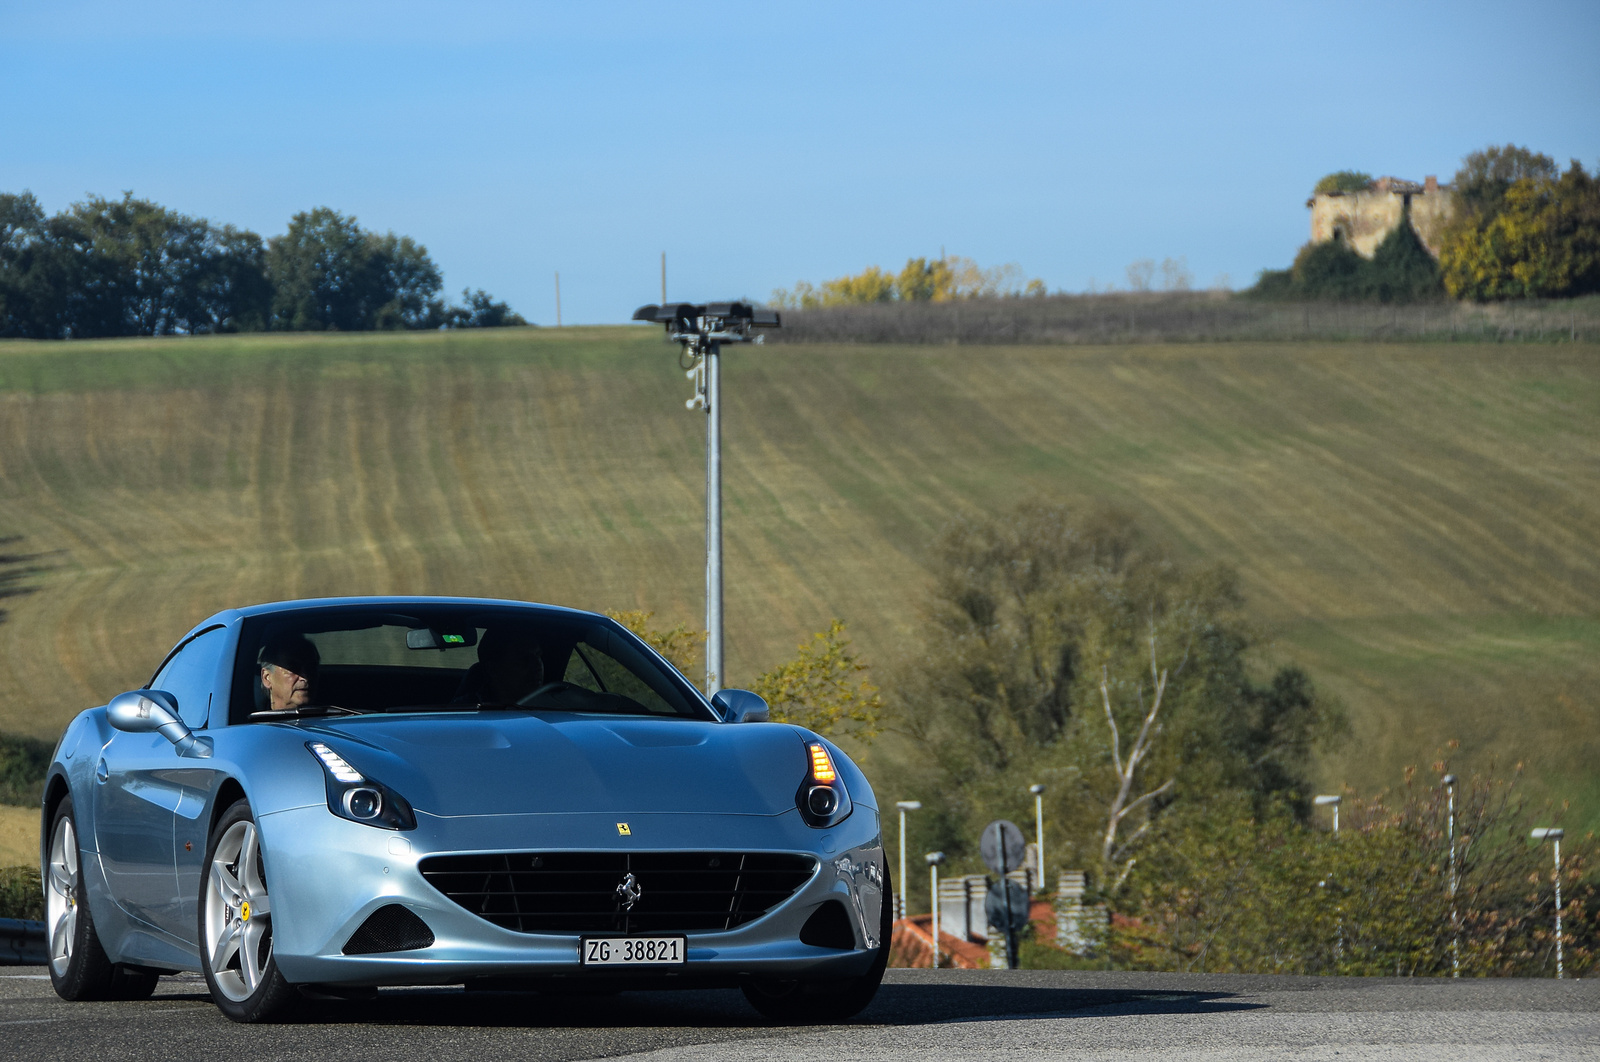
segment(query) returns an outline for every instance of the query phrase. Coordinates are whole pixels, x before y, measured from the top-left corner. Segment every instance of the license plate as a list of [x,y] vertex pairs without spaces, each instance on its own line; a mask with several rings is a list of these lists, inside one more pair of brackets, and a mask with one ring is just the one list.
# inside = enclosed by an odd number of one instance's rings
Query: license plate
[[580,948],[581,964],[586,965],[639,965],[682,964],[686,962],[686,938],[681,936],[642,937],[581,937]]

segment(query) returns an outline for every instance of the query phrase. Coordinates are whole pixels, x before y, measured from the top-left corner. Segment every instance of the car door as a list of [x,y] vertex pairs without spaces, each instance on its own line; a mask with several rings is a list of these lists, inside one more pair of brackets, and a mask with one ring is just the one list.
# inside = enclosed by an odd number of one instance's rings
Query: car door
[[[212,774],[202,760],[180,756],[175,746],[159,733],[116,733],[103,749],[96,771],[95,814],[96,840],[107,879],[120,906],[133,918],[191,944],[198,938],[194,920],[195,901],[180,888],[176,852],[186,842],[201,853],[186,852],[192,864],[203,858],[204,836],[194,845]],[[222,657],[229,641],[226,628],[215,627],[192,636],[171,655],[150,686],[173,694],[185,724],[195,730],[204,730],[224,667]]]

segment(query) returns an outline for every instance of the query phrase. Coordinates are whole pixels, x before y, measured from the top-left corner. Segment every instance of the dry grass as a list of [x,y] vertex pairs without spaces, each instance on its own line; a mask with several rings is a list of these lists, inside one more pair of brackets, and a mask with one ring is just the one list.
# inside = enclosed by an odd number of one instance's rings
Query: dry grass
[[0,867],[19,865],[37,865],[39,860],[39,843],[40,813],[38,807],[21,807],[0,805]]
[[[930,537],[957,510],[1007,505],[1030,492],[1131,507],[1186,555],[1236,564],[1279,655],[1304,661],[1351,709],[1355,741],[1324,764],[1325,783],[1388,784],[1450,736],[1462,737],[1468,760],[1529,758],[1549,790],[1578,798],[1585,818],[1600,813],[1600,602],[1600,348],[1588,345],[1211,344],[1187,346],[937,348],[809,345],[734,351],[726,361],[729,679],[747,680],[838,614],[871,660],[886,660],[910,643]],[[629,328],[421,336],[273,337],[0,346],[0,530],[50,565],[0,628],[0,728],[53,737],[76,710],[144,680],[166,646],[209,611],[237,603],[325,593],[465,593],[537,599],[589,607],[651,608],[666,622],[697,619],[701,592],[703,420],[681,409],[687,386],[658,334]]]

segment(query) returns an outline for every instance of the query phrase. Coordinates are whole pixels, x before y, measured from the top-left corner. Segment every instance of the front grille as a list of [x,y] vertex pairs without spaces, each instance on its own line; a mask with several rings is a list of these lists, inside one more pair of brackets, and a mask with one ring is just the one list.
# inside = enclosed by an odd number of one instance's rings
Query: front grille
[[[436,855],[421,860],[420,870],[428,882],[462,907],[503,928],[526,933],[622,932],[627,933],[714,931],[736,928],[760,917],[795,893],[812,875],[817,864],[813,857],[792,854],[721,852],[525,852],[484,855]],[[619,892],[631,873],[638,895],[630,910]]]

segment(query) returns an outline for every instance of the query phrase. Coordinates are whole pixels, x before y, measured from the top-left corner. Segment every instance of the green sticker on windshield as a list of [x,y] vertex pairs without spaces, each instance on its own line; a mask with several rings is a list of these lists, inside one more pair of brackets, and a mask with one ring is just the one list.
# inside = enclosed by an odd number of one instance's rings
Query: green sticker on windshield
[[447,645],[466,645],[466,640],[463,635],[446,633],[442,635],[442,641]]

